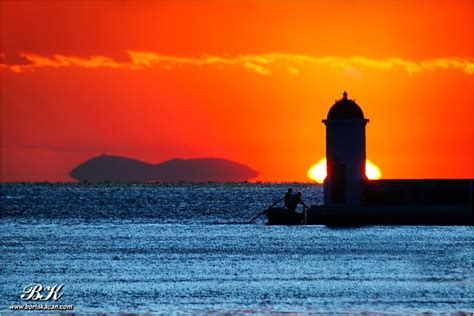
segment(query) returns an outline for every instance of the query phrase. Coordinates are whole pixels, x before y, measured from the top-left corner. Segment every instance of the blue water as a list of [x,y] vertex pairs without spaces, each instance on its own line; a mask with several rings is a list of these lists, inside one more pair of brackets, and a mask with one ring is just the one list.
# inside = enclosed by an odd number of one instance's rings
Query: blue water
[[[23,304],[19,296],[27,284],[38,282],[44,285],[65,284],[60,304],[74,304],[74,312],[203,313],[269,313],[273,312],[330,313],[392,313],[397,314],[474,312],[474,231],[472,227],[369,227],[346,229],[336,229],[323,226],[274,227],[264,225],[263,218],[255,224],[242,224],[283,194],[289,185],[249,184],[163,185],[146,184],[128,185],[31,184],[2,184],[0,204],[0,313],[19,313],[8,310],[11,304]],[[322,204],[322,187],[309,185],[292,185],[302,191],[307,204]]]

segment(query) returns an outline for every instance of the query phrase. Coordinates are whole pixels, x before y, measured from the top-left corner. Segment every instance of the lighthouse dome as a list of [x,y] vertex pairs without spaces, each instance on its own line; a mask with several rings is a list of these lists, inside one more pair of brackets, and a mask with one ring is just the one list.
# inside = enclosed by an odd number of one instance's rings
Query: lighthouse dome
[[342,99],[336,101],[334,105],[329,110],[327,118],[329,120],[335,120],[356,119],[364,119],[364,115],[362,109],[356,104],[354,100],[349,100],[347,97],[347,92],[344,92]]

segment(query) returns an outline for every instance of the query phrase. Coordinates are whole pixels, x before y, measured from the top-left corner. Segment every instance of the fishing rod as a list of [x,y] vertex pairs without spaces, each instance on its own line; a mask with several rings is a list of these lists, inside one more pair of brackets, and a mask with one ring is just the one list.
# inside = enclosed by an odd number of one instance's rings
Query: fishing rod
[[258,214],[253,218],[249,221],[248,220],[249,225],[251,223],[259,217],[270,209],[277,204],[281,202],[284,198],[283,196],[282,198],[281,198],[277,201],[272,204],[272,205],[268,207],[264,210]]

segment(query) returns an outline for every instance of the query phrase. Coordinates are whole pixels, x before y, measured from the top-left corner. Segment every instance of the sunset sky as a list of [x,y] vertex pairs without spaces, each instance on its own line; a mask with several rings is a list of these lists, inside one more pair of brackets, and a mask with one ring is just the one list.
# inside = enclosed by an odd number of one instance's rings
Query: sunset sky
[[261,181],[309,181],[306,174],[310,167],[325,156],[325,127],[321,122],[336,99],[340,99],[344,90],[360,105],[370,122],[367,126],[367,157],[381,169],[384,178],[474,178],[474,1],[287,1],[283,0],[235,1],[189,1],[1,1],[1,181],[72,181],[67,172],[82,161],[101,154],[121,155],[156,163],[173,158],[220,157],[246,164],[259,172]]

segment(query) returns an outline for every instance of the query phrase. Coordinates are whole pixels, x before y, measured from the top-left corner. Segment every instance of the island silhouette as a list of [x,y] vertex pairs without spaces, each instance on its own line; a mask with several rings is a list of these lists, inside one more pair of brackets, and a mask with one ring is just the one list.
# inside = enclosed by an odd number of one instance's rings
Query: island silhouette
[[174,159],[165,161],[157,164],[152,164],[131,158],[111,155],[102,155],[92,158],[76,166],[69,174],[73,178],[80,181],[97,182],[146,182],[150,181],[169,182],[243,182],[255,177],[259,174],[256,171],[245,165],[230,160],[219,158]]

